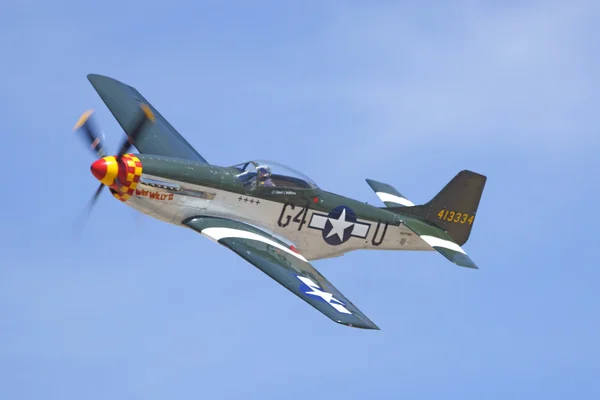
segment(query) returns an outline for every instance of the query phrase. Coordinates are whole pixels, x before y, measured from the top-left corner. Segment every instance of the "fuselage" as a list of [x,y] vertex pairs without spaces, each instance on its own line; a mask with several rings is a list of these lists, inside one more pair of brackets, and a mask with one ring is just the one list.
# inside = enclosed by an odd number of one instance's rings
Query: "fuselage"
[[132,194],[124,203],[141,212],[159,220],[181,226],[186,219],[198,216],[211,216],[235,219],[254,225],[291,242],[303,256],[310,260],[339,256],[349,251],[361,249],[396,250],[432,250],[429,246],[402,224],[400,216],[384,209],[313,187],[257,187],[250,189],[239,180],[239,171],[231,167],[224,167],[184,160],[144,154],[135,156],[141,161],[142,167],[140,179]]

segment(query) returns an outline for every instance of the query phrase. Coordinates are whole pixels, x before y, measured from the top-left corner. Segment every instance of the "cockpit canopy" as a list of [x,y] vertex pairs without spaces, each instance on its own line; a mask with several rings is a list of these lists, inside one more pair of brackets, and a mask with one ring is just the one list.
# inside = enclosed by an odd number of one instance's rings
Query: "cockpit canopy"
[[239,171],[237,176],[247,189],[252,189],[259,187],[269,187],[299,190],[306,190],[315,189],[318,187],[315,182],[303,174],[295,170],[273,161],[261,160],[255,160],[236,165],[232,167]]

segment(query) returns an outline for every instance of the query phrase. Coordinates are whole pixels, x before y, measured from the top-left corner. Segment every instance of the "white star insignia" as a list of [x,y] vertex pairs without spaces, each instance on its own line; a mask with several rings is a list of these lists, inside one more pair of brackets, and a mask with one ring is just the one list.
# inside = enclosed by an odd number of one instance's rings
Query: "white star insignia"
[[346,209],[344,208],[338,219],[329,218],[329,221],[332,225],[332,229],[326,237],[328,238],[336,234],[341,241],[343,241],[344,231],[355,223],[346,221]]

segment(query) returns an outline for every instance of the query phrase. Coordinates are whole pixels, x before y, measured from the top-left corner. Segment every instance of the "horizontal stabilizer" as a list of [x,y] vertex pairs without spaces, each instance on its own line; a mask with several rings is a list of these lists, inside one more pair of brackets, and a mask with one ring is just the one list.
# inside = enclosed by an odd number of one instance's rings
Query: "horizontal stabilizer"
[[369,179],[366,179],[366,181],[376,194],[383,203],[388,207],[405,207],[414,206],[414,203],[409,200],[405,197],[391,185]]
[[418,220],[412,219],[403,221],[403,224],[419,236],[424,241],[450,261],[459,266],[468,268],[479,269],[476,265],[469,257],[463,249],[456,243],[452,239],[447,233],[440,229]]

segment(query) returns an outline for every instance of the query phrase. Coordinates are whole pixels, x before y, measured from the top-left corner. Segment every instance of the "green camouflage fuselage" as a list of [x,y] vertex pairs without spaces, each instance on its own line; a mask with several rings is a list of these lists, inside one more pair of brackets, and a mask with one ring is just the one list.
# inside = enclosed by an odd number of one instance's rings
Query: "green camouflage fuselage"
[[252,190],[246,188],[238,178],[239,171],[231,167],[223,167],[186,160],[144,154],[136,155],[142,163],[142,176],[133,196],[125,203],[136,209],[155,218],[184,227],[183,221],[189,218],[202,215],[237,219],[260,227],[288,240],[309,260],[338,256],[350,251],[360,249],[415,250],[433,250],[430,246],[402,224],[403,220],[412,218],[317,188],[297,188],[257,187]]

